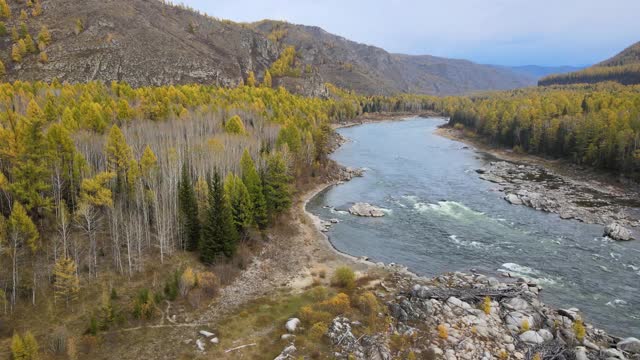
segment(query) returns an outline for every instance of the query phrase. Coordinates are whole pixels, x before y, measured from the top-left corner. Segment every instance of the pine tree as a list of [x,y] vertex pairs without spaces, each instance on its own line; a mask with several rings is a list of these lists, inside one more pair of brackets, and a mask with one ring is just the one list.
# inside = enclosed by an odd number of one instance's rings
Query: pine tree
[[61,257],[56,263],[54,267],[54,275],[55,279],[54,286],[54,300],[63,300],[66,305],[76,297],[79,291],[79,281],[76,275],[76,264],[72,259],[65,257]]
[[256,83],[256,80],[255,75],[253,71],[250,71],[248,75],[247,81],[246,84],[251,87],[255,87]]
[[50,189],[48,181],[50,174],[48,163],[48,150],[47,142],[43,134],[44,122],[44,114],[35,101],[31,100],[28,105],[27,110],[27,121],[23,122],[24,126],[20,132],[20,137],[18,142],[18,152],[15,166],[13,170],[13,182],[9,187],[19,201],[24,205],[27,211],[35,210],[48,210],[51,206],[51,199],[47,194]]
[[11,10],[6,0],[0,0],[0,17],[7,19],[9,19],[11,16]]
[[37,48],[36,47],[35,43],[31,35],[27,34],[24,39],[25,44],[27,52],[30,53],[35,53]]
[[149,146],[147,145],[141,157],[140,162],[140,166],[141,172],[143,177],[149,177],[157,168],[157,164],[158,160],[157,157]]
[[263,82],[263,86],[268,88],[272,88],[272,78],[271,73],[267,70],[265,73],[264,79]]
[[35,360],[39,358],[39,347],[37,342],[35,338],[31,332],[27,331],[23,337],[23,341],[25,352],[26,357],[23,359],[28,360]]
[[256,168],[253,160],[247,148],[245,149],[241,159],[242,180],[247,189],[251,199],[253,220],[256,225],[261,229],[265,229],[267,225],[267,212],[266,201],[264,196],[262,182]]
[[229,258],[234,252],[238,236],[233,221],[233,217],[228,202],[225,198],[224,189],[218,171],[214,171],[213,179],[209,179],[209,208],[208,208],[199,249],[201,260],[205,263],[209,264],[213,263],[218,256],[223,254]]
[[22,53],[18,44],[14,44],[12,45],[11,56],[13,62],[18,63],[22,62]]
[[14,333],[13,337],[12,338],[10,347],[11,351],[12,357],[15,360],[22,360],[27,359],[26,348],[25,350],[25,345],[22,338],[18,333]]
[[42,13],[42,6],[40,0],[36,0],[36,2],[32,10],[32,15],[33,17],[37,17],[41,15]]
[[242,135],[246,134],[246,131],[243,123],[241,118],[237,115],[232,116],[229,120],[228,119],[225,125],[225,130],[227,133],[234,134]]
[[127,143],[123,133],[117,125],[113,125],[108,135],[105,147],[105,153],[107,157],[107,166],[108,170],[116,174],[116,193],[120,194],[125,188],[125,184],[127,184],[127,175],[132,157],[132,151]]
[[44,43],[42,44],[48,45],[51,41],[51,35],[47,27],[43,25],[38,35],[38,41]]
[[6,68],[4,64],[5,63],[0,60],[0,76],[2,76],[6,75]]
[[268,213],[271,217],[277,215],[288,209],[291,205],[291,191],[289,183],[291,179],[288,173],[287,166],[284,159],[280,153],[274,153],[269,156],[267,160],[267,169],[264,178],[264,190]]
[[230,173],[225,180],[224,186],[224,190],[230,205],[233,217],[234,224],[239,235],[240,234],[245,234],[252,224],[253,222],[252,205],[249,193],[245,185],[237,175]]
[[182,229],[182,234],[186,249],[189,251],[194,251],[198,249],[201,235],[201,227],[198,212],[198,206],[190,174],[186,163],[182,165],[181,178],[178,185],[179,216]]
[[195,191],[198,208],[199,219],[201,224],[203,224],[205,219],[208,207],[208,197],[209,191],[207,182],[201,175],[196,182],[194,189]]
[[38,61],[42,64],[44,64],[48,63],[49,59],[47,53],[44,51],[40,52],[40,53]]

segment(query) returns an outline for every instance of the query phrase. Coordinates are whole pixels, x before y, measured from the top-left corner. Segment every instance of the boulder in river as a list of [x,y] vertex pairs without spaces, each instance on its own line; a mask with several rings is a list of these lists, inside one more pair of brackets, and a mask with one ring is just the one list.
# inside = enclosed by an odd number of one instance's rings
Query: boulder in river
[[604,235],[614,240],[622,241],[626,241],[633,240],[632,234],[630,230],[621,225],[617,223],[611,223],[605,227]]
[[365,217],[381,217],[385,215],[384,211],[382,209],[367,203],[356,203],[348,210],[353,215]]
[[504,197],[504,198],[506,201],[513,205],[522,205],[523,203],[521,199],[515,194],[509,194]]
[[634,354],[640,354],[640,340],[636,338],[630,337],[622,340],[623,341],[618,342],[616,347],[620,350],[623,351]]

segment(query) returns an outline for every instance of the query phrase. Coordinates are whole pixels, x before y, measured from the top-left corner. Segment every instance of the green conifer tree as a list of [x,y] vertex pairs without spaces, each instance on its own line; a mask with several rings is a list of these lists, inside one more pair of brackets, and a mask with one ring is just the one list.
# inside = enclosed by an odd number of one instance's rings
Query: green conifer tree
[[208,208],[200,244],[200,254],[201,260],[205,263],[210,264],[214,262],[217,256],[224,254],[225,256],[230,257],[234,252],[238,236],[233,221],[232,213],[228,202],[225,198],[224,189],[217,169],[214,173],[213,179],[209,178],[209,208]]
[[267,224],[267,210],[265,196],[264,197],[262,182],[256,168],[253,160],[248,150],[245,149],[241,159],[242,180],[248,191],[251,199],[253,220],[256,225],[261,229],[265,229]]
[[269,156],[267,160],[267,169],[264,178],[264,192],[269,216],[274,216],[280,214],[286,210],[291,206],[291,190],[289,182],[291,181],[285,161],[280,153],[274,153]]
[[239,235],[240,234],[245,234],[252,224],[253,222],[252,205],[249,193],[245,185],[237,175],[230,173],[225,180],[224,189],[226,195],[232,212],[234,224]]
[[182,165],[181,178],[178,184],[179,215],[182,228],[183,241],[185,242],[185,248],[190,251],[194,251],[197,250],[200,242],[201,228],[200,221],[198,215],[198,205],[190,174],[186,163]]

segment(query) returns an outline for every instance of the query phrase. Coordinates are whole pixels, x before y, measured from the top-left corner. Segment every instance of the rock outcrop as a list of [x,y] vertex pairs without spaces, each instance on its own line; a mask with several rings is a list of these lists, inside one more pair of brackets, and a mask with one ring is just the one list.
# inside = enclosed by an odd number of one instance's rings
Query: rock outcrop
[[623,241],[628,241],[633,240],[632,233],[630,230],[621,225],[617,223],[613,223],[606,226],[604,231],[604,235],[614,240]]
[[[537,298],[540,291],[539,285],[524,280],[508,283],[501,283],[494,278],[478,274],[451,273],[431,279],[411,277],[402,271],[393,276],[394,289],[389,289],[389,282],[384,287],[385,291],[375,292],[382,302],[386,302],[388,314],[395,320],[391,323],[391,335],[414,340],[404,347],[401,354],[422,354],[428,358],[441,358],[446,360],[505,359],[532,360],[537,353],[543,359],[640,359],[640,340],[633,338],[620,340],[584,322],[578,309],[550,309]],[[389,332],[368,333],[362,336],[353,335],[360,323],[343,316],[334,318],[326,335],[333,346],[332,350],[336,359],[389,359],[399,354],[389,350]]]
[[382,209],[367,203],[357,203],[349,208],[349,213],[353,215],[364,217],[381,217],[385,216],[385,212]]
[[486,167],[475,170],[481,179],[497,184],[498,190],[504,192],[504,200],[514,205],[523,205],[542,211],[555,213],[564,219],[575,219],[583,222],[606,225],[613,224],[611,230],[611,237],[619,240],[629,240],[633,237],[627,227],[635,227],[640,225],[640,219],[635,212],[626,211],[627,204],[636,202],[637,194],[593,181],[580,181],[563,176],[537,165],[526,165],[503,161],[490,162]]

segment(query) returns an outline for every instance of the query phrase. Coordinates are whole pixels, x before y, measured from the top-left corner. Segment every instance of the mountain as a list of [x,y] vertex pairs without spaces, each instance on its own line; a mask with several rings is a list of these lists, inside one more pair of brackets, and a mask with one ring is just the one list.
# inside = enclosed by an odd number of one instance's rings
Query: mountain
[[640,42],[637,42],[613,57],[583,70],[566,74],[558,75],[551,75],[542,79],[537,83],[541,86],[561,84],[592,83],[611,81],[619,82],[624,85],[640,84]]
[[[28,55],[21,64],[14,64],[6,58],[8,80],[51,80],[55,78],[72,82],[84,82],[92,80],[110,81],[115,80],[125,81],[133,86],[194,83],[214,84],[226,86],[236,85],[243,80],[248,71],[263,72],[279,55],[278,46],[251,29],[236,23],[224,21],[201,15],[187,8],[172,6],[156,0],[51,0],[45,2],[42,16],[35,18],[30,18],[27,23],[32,36],[38,33],[41,24],[45,24],[50,30],[53,42],[46,50],[49,60],[47,64],[40,64],[36,55]],[[18,15],[25,2],[12,4],[13,21],[7,21],[7,28],[19,27]],[[3,40],[3,53],[10,53],[11,39],[6,35]],[[76,27],[78,19],[83,23],[80,30]]]
[[[108,82],[113,80],[124,81],[135,87],[153,85],[196,83],[233,86],[245,81],[252,70],[260,80],[288,45],[296,48],[296,63],[306,70],[297,76],[282,76],[273,83],[309,95],[326,95],[325,82],[366,94],[388,94],[406,92],[442,95],[450,95],[485,90],[517,88],[536,84],[532,78],[510,70],[466,61],[434,57],[391,54],[381,48],[357,43],[329,33],[317,27],[290,24],[268,20],[250,24],[242,24],[210,17],[183,6],[176,6],[156,0],[48,0],[43,5],[43,14],[26,20],[27,30],[34,39],[43,24],[51,31],[52,43],[45,49],[49,61],[41,62],[37,53],[27,54],[19,64],[10,60],[13,41],[9,35],[1,37],[0,46],[6,66],[6,80],[32,80],[82,82],[97,80]],[[25,2],[12,3],[13,17],[5,22],[10,34],[22,26],[17,14],[23,9],[29,11]]]
[[507,69],[501,69],[493,66],[476,64],[470,61],[442,58],[431,56],[415,56],[399,54],[392,54],[378,47],[357,43],[336,35],[331,34],[318,27],[292,24],[275,21],[265,20],[251,25],[266,36],[297,49],[302,62],[312,65],[326,81],[363,93],[374,93],[387,94],[401,92],[406,92],[445,95],[466,93],[474,91],[496,89],[511,89],[535,84],[534,80]]
[[532,78],[538,80],[549,75],[566,73],[578,71],[584,69],[584,67],[568,66],[549,66],[527,65],[519,66],[507,67],[511,70],[515,72]]

